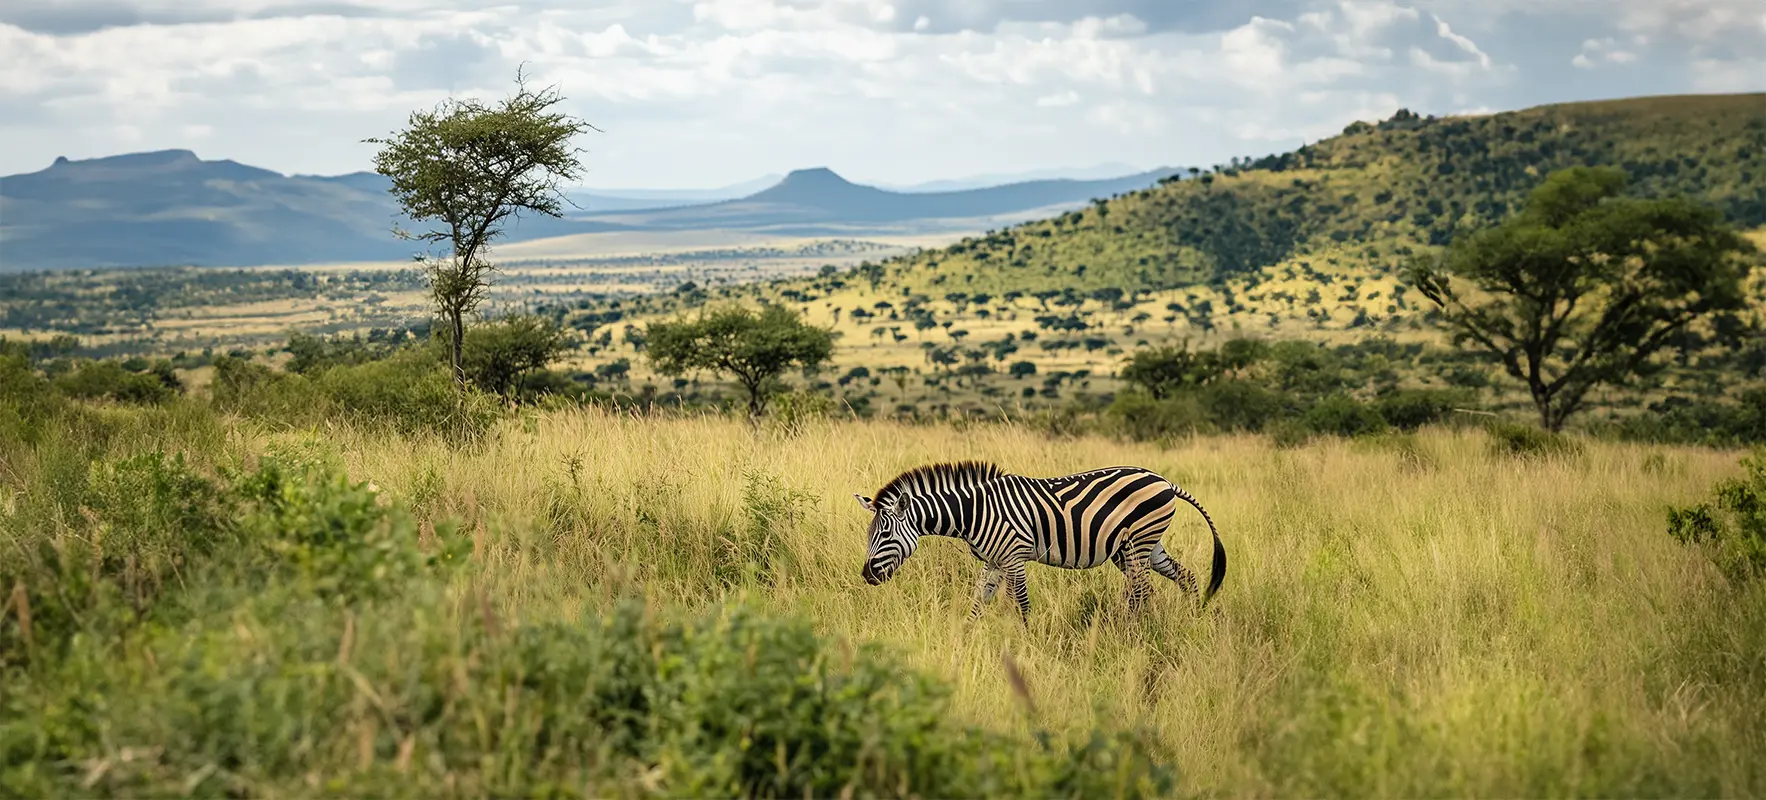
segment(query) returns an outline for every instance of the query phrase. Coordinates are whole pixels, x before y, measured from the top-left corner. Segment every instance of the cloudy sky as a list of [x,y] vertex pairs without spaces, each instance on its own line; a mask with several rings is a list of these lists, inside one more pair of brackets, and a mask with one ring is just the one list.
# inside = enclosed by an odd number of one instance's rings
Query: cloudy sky
[[1663,93],[1766,91],[1766,2],[1751,0],[1424,0],[1409,4],[1335,0],[232,0],[0,0],[0,175],[42,169],[57,156],[84,158],[150,149],[179,148],[292,173],[338,173],[367,168],[374,147],[359,140],[395,131],[408,113],[452,94],[500,95],[509,89],[518,63],[568,96],[568,109],[605,131],[585,137],[592,187],[715,187],[804,166],[829,166],[854,180],[899,183],[1120,161],[1140,167],[1203,165],[1280,151],[1332,134],[1352,120],[1382,118],[1401,106],[1434,115],[1507,109],[1558,101]]

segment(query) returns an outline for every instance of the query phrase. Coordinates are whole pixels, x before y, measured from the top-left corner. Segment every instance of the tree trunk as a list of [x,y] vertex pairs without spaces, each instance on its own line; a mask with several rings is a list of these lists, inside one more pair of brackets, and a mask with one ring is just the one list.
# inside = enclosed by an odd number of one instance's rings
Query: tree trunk
[[448,314],[451,331],[450,353],[451,365],[457,389],[463,393],[466,388],[466,377],[463,361],[463,339],[464,335],[463,316],[459,311],[453,311]]

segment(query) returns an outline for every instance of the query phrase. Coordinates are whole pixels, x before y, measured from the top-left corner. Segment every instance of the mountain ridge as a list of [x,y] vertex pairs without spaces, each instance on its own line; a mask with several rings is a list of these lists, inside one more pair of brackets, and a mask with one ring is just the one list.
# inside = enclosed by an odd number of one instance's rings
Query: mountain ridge
[[[240,266],[404,259],[416,249],[390,234],[395,223],[408,227],[388,191],[390,179],[365,170],[337,175],[289,175],[228,160],[203,160],[191,149],[168,149],[76,160],[59,157],[43,170],[0,178],[0,270],[171,265]],[[1149,184],[1172,170],[1106,181],[1035,181],[951,192],[904,193],[851,183],[825,167],[792,171],[772,185],[743,197],[709,202],[661,202],[601,197],[571,190],[565,218],[523,217],[512,224],[504,241],[514,242],[574,234],[630,230],[730,229],[815,236],[856,226],[1020,214],[1052,205],[1088,202],[1091,198]]]
[[773,227],[844,223],[897,223],[918,220],[982,218],[1060,206],[1076,207],[1123,192],[1149,187],[1160,181],[1181,175],[1176,168],[1163,168],[1118,178],[1093,181],[1054,179],[1020,182],[984,188],[933,192],[901,192],[855,183],[824,166],[790,171],[777,185],[744,198],[668,209],[653,209],[582,214],[578,218],[658,229],[688,229],[698,227]]

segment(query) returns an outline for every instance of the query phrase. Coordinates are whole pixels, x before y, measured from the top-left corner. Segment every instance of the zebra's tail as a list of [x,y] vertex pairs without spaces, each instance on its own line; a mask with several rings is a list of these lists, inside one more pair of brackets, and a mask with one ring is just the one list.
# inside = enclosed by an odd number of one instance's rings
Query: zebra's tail
[[1205,608],[1224,581],[1227,567],[1227,559],[1225,551],[1212,518],[1196,498],[1172,482],[1171,486],[1177,497],[1192,505],[1201,515],[1209,527],[1212,536],[1213,550],[1210,579],[1202,600],[1202,607]]

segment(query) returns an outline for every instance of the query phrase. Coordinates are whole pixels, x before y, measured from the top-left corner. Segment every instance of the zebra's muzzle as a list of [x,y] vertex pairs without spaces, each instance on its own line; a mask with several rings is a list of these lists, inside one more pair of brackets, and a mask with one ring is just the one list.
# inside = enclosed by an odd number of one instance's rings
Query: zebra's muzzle
[[887,579],[889,575],[878,570],[874,562],[866,562],[862,570],[862,575],[865,581],[870,585],[874,586],[879,585]]

